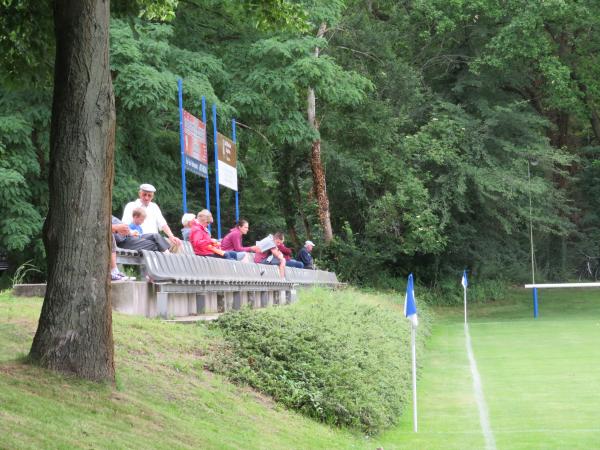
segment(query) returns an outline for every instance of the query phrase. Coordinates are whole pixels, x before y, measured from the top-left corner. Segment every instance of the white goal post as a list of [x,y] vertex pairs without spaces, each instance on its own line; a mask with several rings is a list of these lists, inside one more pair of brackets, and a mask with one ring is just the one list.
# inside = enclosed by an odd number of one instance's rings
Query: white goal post
[[600,287],[600,282],[588,282],[584,283],[557,283],[537,284],[539,283],[533,284],[525,284],[524,287],[527,288],[575,288],[596,287]]

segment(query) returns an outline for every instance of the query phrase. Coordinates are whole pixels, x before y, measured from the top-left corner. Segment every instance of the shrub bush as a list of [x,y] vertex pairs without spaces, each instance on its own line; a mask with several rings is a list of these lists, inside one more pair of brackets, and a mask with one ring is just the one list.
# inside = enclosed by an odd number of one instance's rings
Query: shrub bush
[[[315,290],[302,294],[302,301],[292,306],[258,311],[247,310],[222,316],[214,325],[222,331],[225,339],[209,363],[209,369],[223,373],[236,382],[246,383],[269,395],[286,406],[297,410],[306,415],[332,425],[347,426],[372,434],[396,422],[410,396],[411,371],[410,328],[402,313],[403,296],[385,297],[370,295],[351,290],[336,292]],[[419,313],[422,324],[417,332],[419,349],[428,332],[430,319],[426,309],[421,308]]]
[[[429,305],[442,306],[447,306],[462,305],[463,301],[463,289],[460,283],[460,279],[451,279],[447,278],[437,283],[435,287],[431,289],[422,288],[421,293],[421,300]],[[481,303],[500,300],[507,298],[510,284],[504,280],[481,280],[472,278],[469,279],[468,296],[469,303]]]

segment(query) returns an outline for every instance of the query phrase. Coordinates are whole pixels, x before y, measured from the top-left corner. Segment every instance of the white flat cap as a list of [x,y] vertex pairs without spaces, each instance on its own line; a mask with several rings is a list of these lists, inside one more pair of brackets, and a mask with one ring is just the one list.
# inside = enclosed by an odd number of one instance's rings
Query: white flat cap
[[150,192],[156,192],[156,190],[154,186],[150,184],[144,183],[145,184],[141,184],[139,188],[141,191]]
[[304,245],[306,246],[310,246],[315,247],[315,245],[312,241],[308,240],[307,240]]
[[195,219],[196,217],[197,216],[191,213],[187,213],[183,215],[181,221],[183,226],[186,226],[190,221]]

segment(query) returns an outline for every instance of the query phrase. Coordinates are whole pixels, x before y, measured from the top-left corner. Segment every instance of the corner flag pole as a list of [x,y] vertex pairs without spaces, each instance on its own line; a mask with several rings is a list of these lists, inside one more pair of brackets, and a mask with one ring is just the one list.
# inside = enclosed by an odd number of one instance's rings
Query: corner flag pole
[[467,321],[467,288],[468,284],[467,273],[466,268],[463,272],[461,283],[463,287],[464,295],[464,322],[466,325]]
[[413,400],[413,424],[414,432],[417,433],[418,431],[417,402],[417,395],[416,372],[416,327],[413,325],[411,325],[411,336],[412,358],[412,378]]
[[410,320],[411,324],[411,342],[412,364],[412,377],[413,399],[413,424],[414,432],[418,432],[417,401],[416,367],[416,328],[418,324],[418,319],[414,294],[414,289],[413,274],[409,274],[405,297],[404,312],[406,318]]

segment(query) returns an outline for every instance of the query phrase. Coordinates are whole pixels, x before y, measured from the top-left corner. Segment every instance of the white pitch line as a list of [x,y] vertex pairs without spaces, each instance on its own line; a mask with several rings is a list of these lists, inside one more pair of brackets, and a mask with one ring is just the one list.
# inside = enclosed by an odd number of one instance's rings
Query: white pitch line
[[479,412],[481,428],[484,436],[486,450],[495,450],[496,446],[494,436],[491,428],[488,409],[484,398],[481,380],[477,367],[471,343],[471,339],[468,324],[465,322],[464,327],[466,342],[466,346],[473,382],[474,393]]

